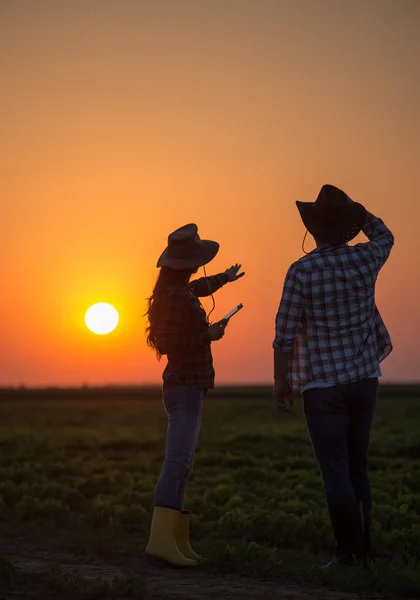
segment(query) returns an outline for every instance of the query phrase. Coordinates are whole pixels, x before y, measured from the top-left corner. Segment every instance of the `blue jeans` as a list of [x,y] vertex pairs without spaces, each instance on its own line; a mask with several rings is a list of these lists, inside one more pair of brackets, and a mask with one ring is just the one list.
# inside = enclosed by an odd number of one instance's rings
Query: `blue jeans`
[[201,425],[202,410],[205,391],[188,386],[168,386],[163,389],[163,402],[168,415],[168,422],[165,459],[162,471],[156,487],[154,500],[155,506],[165,506],[179,509],[183,509],[187,479],[192,472],[195,453]]
[[354,504],[355,502],[370,503],[372,499],[371,487],[368,469],[368,452],[371,428],[378,399],[378,379],[366,379],[354,383],[319,389],[311,389],[303,393],[304,409],[307,425],[323,480],[328,506]]

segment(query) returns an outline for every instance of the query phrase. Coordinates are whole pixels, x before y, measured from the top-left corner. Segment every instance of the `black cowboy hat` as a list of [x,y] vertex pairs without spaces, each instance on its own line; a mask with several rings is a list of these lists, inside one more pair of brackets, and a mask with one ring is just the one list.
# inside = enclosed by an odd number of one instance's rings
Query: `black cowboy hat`
[[347,194],[340,189],[332,185],[326,184],[321,189],[315,202],[305,202],[297,201],[296,203],[303,222],[308,231],[313,235],[315,239],[327,244],[336,246],[344,244],[350,241],[357,236],[365,223],[366,217],[366,210],[364,206],[351,200]]
[[168,237],[168,245],[161,255],[157,263],[157,267],[168,267],[179,270],[186,269],[197,268],[206,264],[212,260],[216,255],[219,249],[219,244],[214,241],[201,239],[198,234],[197,224],[191,223],[185,225],[171,233]]

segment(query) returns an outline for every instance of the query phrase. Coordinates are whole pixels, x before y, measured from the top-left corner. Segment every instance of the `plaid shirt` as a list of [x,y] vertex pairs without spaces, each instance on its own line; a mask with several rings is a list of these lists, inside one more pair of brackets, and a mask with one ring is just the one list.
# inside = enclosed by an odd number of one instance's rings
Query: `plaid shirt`
[[324,245],[292,264],[286,276],[282,297],[276,318],[274,347],[286,352],[292,352],[292,359],[289,365],[288,380],[293,390],[298,390],[311,381],[335,384],[352,382],[372,376],[381,361],[388,356],[392,349],[391,339],[375,304],[375,283],[380,270],[388,258],[394,242],[393,235],[380,218],[375,218],[364,226],[363,231],[370,241],[352,246],[335,247]]
[[206,314],[198,298],[208,296],[216,291],[228,281],[228,277],[224,272],[217,275],[198,279],[183,286],[173,286],[167,291],[162,299],[162,314],[157,333],[157,343],[160,353],[167,356],[168,362],[163,374],[164,387],[169,386],[183,385],[195,387],[199,389],[210,389],[214,387],[214,372],[211,348],[211,343]]

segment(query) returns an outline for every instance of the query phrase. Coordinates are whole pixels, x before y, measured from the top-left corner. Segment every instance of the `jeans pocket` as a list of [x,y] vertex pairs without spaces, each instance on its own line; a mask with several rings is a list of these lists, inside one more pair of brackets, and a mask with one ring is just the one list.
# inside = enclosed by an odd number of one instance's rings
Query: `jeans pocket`
[[165,408],[168,412],[173,409],[177,407],[185,405],[188,399],[188,392],[192,389],[187,386],[169,386],[164,389],[163,396],[163,403]]

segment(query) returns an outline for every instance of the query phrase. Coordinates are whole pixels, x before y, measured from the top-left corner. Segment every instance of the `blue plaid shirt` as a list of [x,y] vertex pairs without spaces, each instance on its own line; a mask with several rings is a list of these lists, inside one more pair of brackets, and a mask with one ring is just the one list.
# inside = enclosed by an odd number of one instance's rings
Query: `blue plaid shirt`
[[293,390],[299,390],[311,381],[315,381],[335,384],[348,383],[369,377],[374,373],[378,365],[392,350],[391,339],[375,304],[375,283],[380,270],[388,258],[394,242],[393,234],[378,217],[365,224],[363,231],[370,241],[352,246],[322,246],[292,264],[287,273],[279,309],[276,318],[274,347],[286,352],[292,352],[292,359],[289,365],[288,380]]

